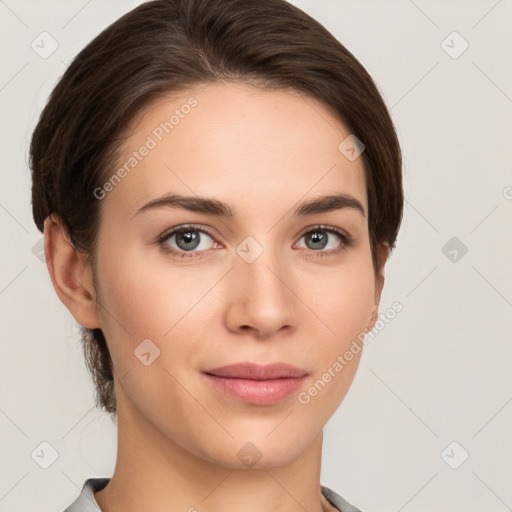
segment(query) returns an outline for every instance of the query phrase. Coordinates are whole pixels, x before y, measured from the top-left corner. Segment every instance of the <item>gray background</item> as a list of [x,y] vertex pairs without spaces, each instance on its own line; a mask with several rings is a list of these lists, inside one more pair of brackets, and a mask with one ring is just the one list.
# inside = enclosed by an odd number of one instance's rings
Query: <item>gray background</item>
[[[511,0],[447,1],[293,0],[295,4],[320,21],[359,59],[375,79],[391,111],[403,147],[406,201],[405,216],[397,247],[388,263],[381,312],[398,300],[404,309],[368,342],[355,381],[341,407],[326,426],[322,482],[365,511],[512,511],[512,403],[512,347],[510,331],[512,300],[512,157],[512,71]],[[107,415],[94,408],[91,382],[83,361],[76,323],[55,294],[46,267],[39,254],[42,236],[33,223],[30,207],[31,182],[27,162],[28,140],[49,93],[75,54],[101,30],[140,1],[89,0],[55,1],[0,0],[0,29],[2,64],[0,73],[1,137],[0,237],[3,245],[0,274],[1,348],[0,434],[2,439],[0,473],[0,511],[62,510],[76,498],[86,478],[112,475],[116,453],[116,428]],[[50,443],[58,457],[46,470],[34,453],[52,453],[42,442]],[[46,30],[59,45],[46,59],[40,53],[52,49]],[[468,48],[459,56],[466,40]]]

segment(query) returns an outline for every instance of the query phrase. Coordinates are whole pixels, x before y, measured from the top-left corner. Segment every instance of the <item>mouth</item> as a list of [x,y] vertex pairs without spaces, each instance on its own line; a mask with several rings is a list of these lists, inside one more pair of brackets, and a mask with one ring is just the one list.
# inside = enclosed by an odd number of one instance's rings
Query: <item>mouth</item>
[[272,405],[280,402],[300,388],[308,375],[308,371],[283,363],[276,363],[265,365],[259,365],[252,363],[240,363],[207,370],[203,372],[204,376],[215,389],[240,401],[256,405]]

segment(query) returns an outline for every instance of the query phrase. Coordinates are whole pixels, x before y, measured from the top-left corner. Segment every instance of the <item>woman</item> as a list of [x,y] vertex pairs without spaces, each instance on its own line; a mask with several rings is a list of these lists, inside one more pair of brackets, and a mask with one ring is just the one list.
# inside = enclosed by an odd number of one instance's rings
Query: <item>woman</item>
[[315,20],[284,0],[158,0],[140,5],[105,29],[73,61],[53,91],[34,132],[30,152],[34,221],[45,236],[46,263],[56,292],[81,327],[87,364],[96,385],[97,404],[112,416],[118,427],[118,455],[112,478],[89,478],[68,512],[89,510],[216,511],[239,508],[245,511],[354,511],[358,509],[320,482],[322,430],[347,393],[358,366],[364,335],[377,321],[386,261],[395,244],[403,209],[400,148],[390,116],[372,79],[351,53]]

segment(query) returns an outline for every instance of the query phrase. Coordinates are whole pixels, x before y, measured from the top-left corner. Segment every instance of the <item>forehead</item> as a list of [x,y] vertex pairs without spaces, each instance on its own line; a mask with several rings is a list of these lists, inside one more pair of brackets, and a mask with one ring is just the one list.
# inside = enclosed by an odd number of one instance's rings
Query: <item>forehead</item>
[[124,216],[130,216],[145,203],[167,193],[208,196],[236,206],[240,212],[253,206],[263,209],[273,208],[285,202],[290,206],[305,198],[325,193],[347,193],[357,198],[367,211],[363,160],[359,157],[351,162],[338,147],[351,132],[322,103],[296,92],[266,91],[242,83],[223,83],[197,86],[156,100],[149,104],[127,129],[127,137],[113,174],[123,175],[108,192],[105,208],[114,208]]

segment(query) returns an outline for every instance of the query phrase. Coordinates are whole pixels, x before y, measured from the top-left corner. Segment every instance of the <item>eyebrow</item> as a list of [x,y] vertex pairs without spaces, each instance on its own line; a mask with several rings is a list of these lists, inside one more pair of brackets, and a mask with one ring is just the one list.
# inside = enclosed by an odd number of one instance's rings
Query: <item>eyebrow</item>
[[[186,196],[174,194],[169,194],[151,201],[140,208],[135,214],[135,216],[147,211],[164,208],[175,208],[193,212],[203,213],[223,218],[232,218],[236,215],[229,205],[218,200],[196,196]],[[345,209],[352,209],[360,212],[365,218],[365,209],[359,200],[352,196],[347,194],[340,193],[338,194],[321,196],[301,203],[292,210],[292,217],[306,216]]]

